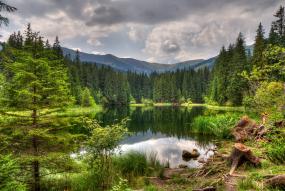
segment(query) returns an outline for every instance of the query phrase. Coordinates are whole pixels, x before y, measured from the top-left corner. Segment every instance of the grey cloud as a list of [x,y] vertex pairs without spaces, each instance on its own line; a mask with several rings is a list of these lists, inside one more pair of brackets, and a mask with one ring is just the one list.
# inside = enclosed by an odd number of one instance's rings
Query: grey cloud
[[[9,29],[4,29],[3,35],[7,38],[9,33],[24,27],[27,22],[32,22],[32,27],[43,32],[49,37],[53,37],[58,34],[62,40],[66,40],[69,46],[81,48],[83,51],[92,49],[106,52],[111,51],[122,52],[116,56],[124,56],[123,45],[130,46],[136,46],[136,54],[142,56],[139,58],[148,59],[155,62],[170,63],[196,58],[205,58],[216,55],[222,45],[226,45],[235,41],[238,32],[243,32],[246,37],[247,42],[252,43],[258,23],[261,21],[265,26],[268,32],[273,17],[273,13],[280,4],[284,4],[284,0],[14,0],[8,2],[19,9],[11,20],[11,24]],[[105,46],[109,48],[103,50],[97,47],[99,41]],[[79,44],[75,39],[85,39]],[[114,46],[114,42],[119,43],[118,48]],[[127,35],[125,39],[121,40],[123,35]],[[74,42],[71,46],[70,42]]]
[[[147,24],[151,25],[170,21],[174,21],[183,19],[191,14],[197,14],[202,15],[207,14],[214,11],[218,12],[221,8],[226,7],[229,9],[234,9],[238,8],[243,10],[245,13],[250,11],[251,13],[255,12],[260,13],[265,9],[274,6],[280,2],[280,0],[237,0],[239,1],[233,0],[176,0],[130,0],[123,0],[111,1],[109,0],[105,2],[101,1],[98,4],[99,8],[95,9],[93,13],[92,18],[88,21],[88,25],[105,25],[125,23],[140,23]],[[236,15],[237,17],[240,15]]]

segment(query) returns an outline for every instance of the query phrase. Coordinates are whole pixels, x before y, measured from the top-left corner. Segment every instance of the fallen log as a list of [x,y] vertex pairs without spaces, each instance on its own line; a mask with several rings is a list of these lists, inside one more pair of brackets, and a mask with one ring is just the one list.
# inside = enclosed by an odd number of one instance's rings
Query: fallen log
[[260,164],[260,159],[252,154],[252,152],[249,148],[244,145],[240,143],[235,143],[235,144],[232,151],[231,156],[229,157],[231,164],[231,168],[229,174],[232,176],[237,167],[246,162],[250,162],[252,164],[256,166]]
[[266,181],[266,185],[270,187],[278,187],[285,188],[285,175],[278,175],[276,176],[275,176],[267,180]]
[[193,189],[193,191],[216,191],[216,188],[214,187],[205,187],[207,188]]

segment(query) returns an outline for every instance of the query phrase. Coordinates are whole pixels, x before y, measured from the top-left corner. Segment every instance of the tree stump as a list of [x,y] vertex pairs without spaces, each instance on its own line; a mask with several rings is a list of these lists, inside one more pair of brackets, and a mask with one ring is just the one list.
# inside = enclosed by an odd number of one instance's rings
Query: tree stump
[[244,145],[240,143],[235,143],[235,144],[232,151],[231,155],[229,158],[231,162],[231,168],[229,174],[232,175],[238,166],[244,163],[245,162],[249,162],[254,165],[256,166],[260,164],[260,159],[252,154],[251,150]]
[[266,181],[266,184],[271,187],[278,187],[285,188],[285,175],[278,175],[276,176],[275,176],[271,178]]

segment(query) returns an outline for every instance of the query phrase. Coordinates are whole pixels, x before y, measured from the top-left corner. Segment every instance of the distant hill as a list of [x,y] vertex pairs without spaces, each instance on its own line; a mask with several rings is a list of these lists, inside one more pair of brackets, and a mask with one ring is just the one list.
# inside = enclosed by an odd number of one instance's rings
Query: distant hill
[[[211,58],[207,60],[199,59],[195,60],[191,60],[174,64],[166,64],[152,63],[131,58],[120,58],[110,54],[102,55],[90,54],[82,52],[80,52],[80,60],[84,62],[95,63],[95,64],[109,66],[117,70],[124,71],[129,71],[141,73],[164,72],[171,71],[175,71],[179,69],[197,69],[201,68],[206,67],[212,68],[214,64],[216,58]],[[66,48],[62,48],[63,50],[64,55],[70,55],[71,58],[74,59],[76,55],[76,51]]]

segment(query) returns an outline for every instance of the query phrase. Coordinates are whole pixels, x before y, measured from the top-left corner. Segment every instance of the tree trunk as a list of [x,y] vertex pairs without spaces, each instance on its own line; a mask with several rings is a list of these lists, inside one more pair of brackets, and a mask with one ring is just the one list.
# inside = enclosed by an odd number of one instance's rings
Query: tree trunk
[[[40,165],[38,160],[37,159],[34,159],[33,164],[32,162],[33,170],[33,175],[34,183],[33,187],[34,191],[40,191]],[[37,157],[38,157],[38,144],[37,139],[34,135],[32,139],[33,149],[33,154],[35,158]],[[37,128],[37,110],[33,110],[32,114],[33,122],[33,128]]]
[[256,166],[260,164],[260,159],[252,154],[251,150],[244,145],[240,143],[236,143],[233,148],[232,153],[230,157],[231,165],[231,169],[229,173],[231,175],[233,174],[237,167],[247,161],[248,161]]
[[40,170],[39,162],[38,160],[34,160],[33,163],[33,170],[34,178],[33,176],[34,180],[34,191],[40,191],[40,173],[39,168]]

